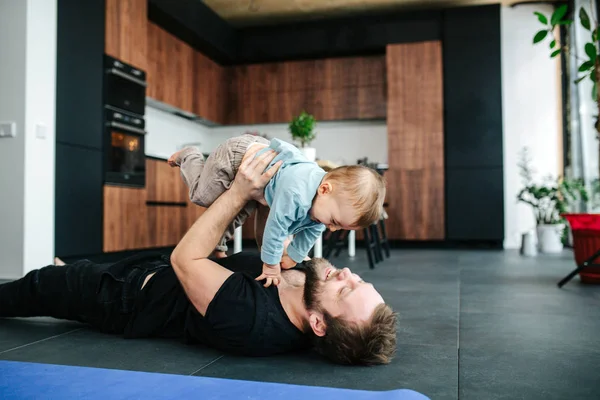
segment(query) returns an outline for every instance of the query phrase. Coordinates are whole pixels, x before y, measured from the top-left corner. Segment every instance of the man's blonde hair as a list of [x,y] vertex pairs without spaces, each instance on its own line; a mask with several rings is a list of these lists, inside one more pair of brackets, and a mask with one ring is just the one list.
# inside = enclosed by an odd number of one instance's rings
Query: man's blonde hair
[[385,182],[383,177],[373,169],[359,165],[353,165],[349,166],[344,166],[333,169],[326,174],[324,178],[325,182],[329,181],[333,183],[333,193],[337,193],[343,196],[350,201],[352,206],[356,209],[358,215],[353,225],[358,228],[364,228],[379,220],[383,210],[383,205],[386,192]]

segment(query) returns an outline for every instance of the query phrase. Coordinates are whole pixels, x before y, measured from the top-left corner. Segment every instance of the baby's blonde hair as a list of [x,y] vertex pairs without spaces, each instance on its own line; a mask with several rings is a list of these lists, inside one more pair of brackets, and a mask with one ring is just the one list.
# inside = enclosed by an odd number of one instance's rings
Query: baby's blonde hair
[[360,165],[353,165],[349,166],[344,166],[333,169],[325,174],[324,181],[334,183],[333,188],[333,192],[345,197],[356,210],[358,215],[353,226],[359,228],[364,228],[379,220],[383,210],[383,205],[386,192],[385,182],[383,177],[373,169]]

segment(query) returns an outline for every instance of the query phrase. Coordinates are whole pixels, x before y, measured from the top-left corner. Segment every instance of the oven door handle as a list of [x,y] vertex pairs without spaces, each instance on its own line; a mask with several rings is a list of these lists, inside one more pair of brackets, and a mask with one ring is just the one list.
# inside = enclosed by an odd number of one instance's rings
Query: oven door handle
[[144,130],[139,128],[129,126],[129,125],[124,124],[117,122],[112,121],[107,123],[109,126],[136,133],[144,135],[148,132]]
[[128,80],[137,84],[144,87],[147,87],[147,82],[141,80],[131,76],[117,69],[113,68],[107,70],[108,73],[111,74],[118,76],[124,79]]

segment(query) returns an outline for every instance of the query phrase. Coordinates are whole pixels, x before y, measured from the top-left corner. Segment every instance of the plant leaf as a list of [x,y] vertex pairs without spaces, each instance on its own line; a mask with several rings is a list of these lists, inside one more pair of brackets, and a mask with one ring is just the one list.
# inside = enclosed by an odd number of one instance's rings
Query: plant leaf
[[561,49],[557,49],[559,50],[555,50],[551,55],[551,58],[553,58],[557,56],[559,53],[560,55]]
[[592,93],[592,99],[595,101],[597,101],[597,84],[595,83],[593,84]]
[[597,28],[593,30],[592,35],[592,41],[595,42],[598,40],[598,28]]
[[557,23],[557,25],[569,25],[574,22],[573,21],[573,20],[562,20]]
[[580,72],[584,72],[589,70],[594,67],[594,64],[592,62],[588,61],[582,63],[578,70]]
[[548,32],[548,30],[539,30],[534,37],[533,43],[535,44],[541,42],[547,36]]
[[592,82],[596,82],[597,80],[596,71],[595,67],[590,74],[590,80],[591,78]]
[[546,16],[543,14],[539,12],[534,12],[534,13],[538,18],[539,21],[543,24],[548,24],[548,20]]
[[583,7],[580,8],[579,16],[581,24],[585,29],[589,30],[591,29],[590,20],[590,19],[587,13]]
[[568,6],[567,4],[562,4],[564,5],[559,6],[553,13],[551,17],[551,24],[554,25],[558,24],[558,22],[562,20],[562,18],[566,15]]
[[589,57],[591,62],[594,63],[597,57],[596,48],[594,44],[588,42],[588,43],[585,44],[585,51],[588,56]]
[[556,45],[556,40],[552,40],[550,44],[550,48],[553,49]]
[[588,76],[586,75],[583,76],[575,80],[574,83],[577,84],[583,80]]

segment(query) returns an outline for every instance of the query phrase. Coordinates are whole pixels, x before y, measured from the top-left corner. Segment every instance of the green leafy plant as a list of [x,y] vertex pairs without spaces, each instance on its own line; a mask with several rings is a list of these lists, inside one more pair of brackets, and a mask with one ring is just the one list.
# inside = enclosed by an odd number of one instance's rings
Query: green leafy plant
[[[584,44],[584,49],[587,57],[586,59],[578,58],[581,63],[578,70],[582,75],[575,80],[576,84],[589,77],[593,83],[592,98],[600,105],[600,98],[598,95],[598,78],[600,75],[600,60],[598,44],[598,23],[592,20],[584,7],[580,7],[578,16],[581,26],[585,29],[590,32],[590,40]],[[570,53],[568,46],[562,46],[559,38],[556,34],[556,27],[562,25],[571,25],[574,21],[568,18],[568,4],[563,4],[555,9],[550,18],[540,12],[534,12],[534,14],[545,27],[534,34],[533,43],[536,44],[540,43],[547,38],[551,39],[549,45],[551,53],[549,57],[553,58],[559,55],[561,52]]]
[[517,200],[527,204],[532,207],[537,224],[555,224],[564,223],[564,218],[560,215],[569,211],[571,205],[578,201],[588,201],[588,194],[582,179],[568,179],[547,177],[539,184],[534,182],[534,171],[531,166],[531,160],[527,147],[521,151],[519,166],[520,172],[523,182],[523,187],[517,196]]
[[[598,88],[598,81],[600,77],[600,57],[599,26],[598,22],[591,18],[586,9],[582,6],[577,13],[577,17],[581,26],[590,33],[590,39],[585,43],[584,48],[586,59],[573,54],[580,63],[578,70],[580,76],[574,81],[577,85],[588,77],[593,84],[591,94],[598,111],[594,124],[597,139],[600,139],[600,94]],[[550,57],[553,58],[564,52],[564,54],[572,53],[568,46],[562,46],[559,39],[556,35],[556,27],[562,25],[569,26],[574,22],[573,19],[569,19],[567,4],[563,4],[555,9],[550,17],[540,12],[533,12],[539,21],[545,28],[535,33],[533,40],[533,44],[538,44],[549,38]],[[594,208],[600,206],[600,179],[597,178],[591,182],[591,194],[593,199],[590,204]],[[593,10],[592,3],[590,0],[589,10]],[[599,156],[600,154],[600,142],[599,144]]]
[[289,129],[293,139],[301,143],[301,147],[305,147],[305,145],[309,145],[315,138],[315,134],[314,129],[316,125],[316,122],[314,117],[303,110],[301,114],[293,118],[289,125]]

